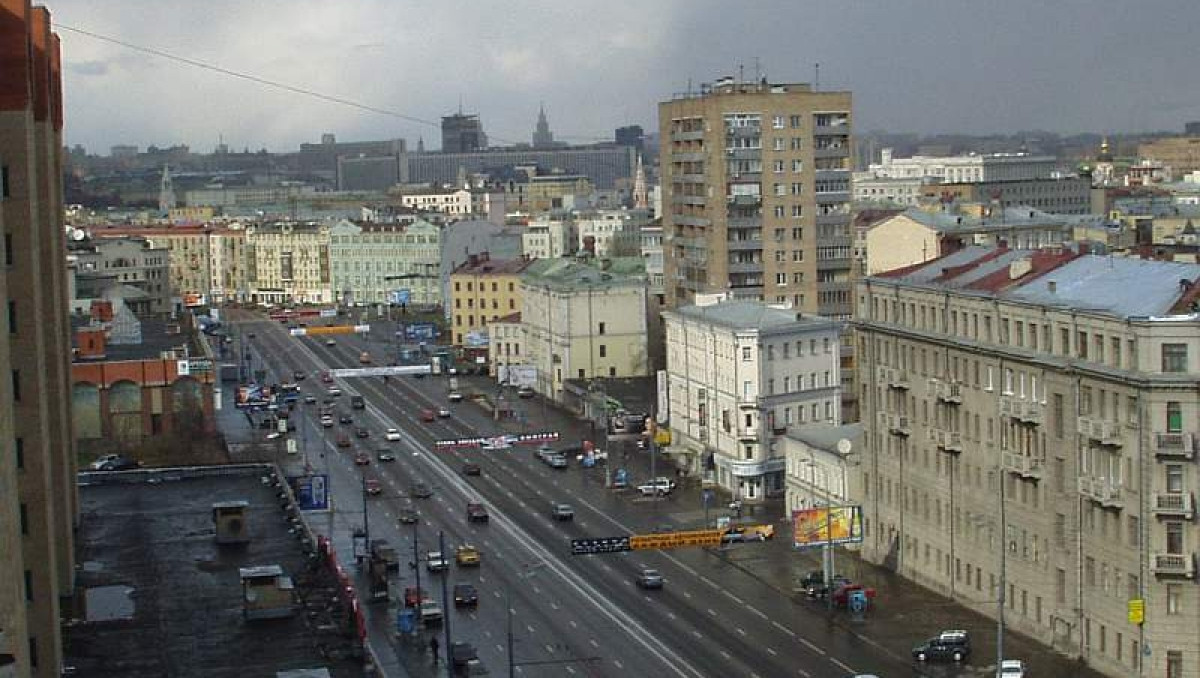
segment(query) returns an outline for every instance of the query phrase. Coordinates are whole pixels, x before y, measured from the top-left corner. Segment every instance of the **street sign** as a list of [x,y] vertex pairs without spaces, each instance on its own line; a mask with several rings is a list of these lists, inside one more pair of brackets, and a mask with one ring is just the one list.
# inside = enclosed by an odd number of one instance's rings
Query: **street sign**
[[642,535],[635,535],[629,538],[629,545],[632,550],[659,550],[683,547],[706,546],[720,546],[722,530],[695,530],[669,533]]
[[627,536],[620,537],[576,539],[571,539],[571,549],[572,555],[583,555],[622,552],[631,550],[631,538]]
[[328,476],[323,474],[318,474],[290,478],[300,510],[309,510],[322,511],[329,510]]

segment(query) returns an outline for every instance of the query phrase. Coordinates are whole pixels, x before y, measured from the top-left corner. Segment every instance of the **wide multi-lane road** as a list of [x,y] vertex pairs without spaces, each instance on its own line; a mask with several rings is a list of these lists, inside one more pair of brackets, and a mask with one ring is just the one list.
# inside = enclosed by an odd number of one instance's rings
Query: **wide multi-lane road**
[[[440,595],[441,580],[474,583],[481,595],[478,609],[446,611],[454,640],[472,642],[493,674],[507,673],[510,610],[518,672],[525,676],[846,676],[870,672],[885,678],[922,675],[906,660],[828,623],[821,612],[787,599],[703,549],[570,556],[569,539],[647,533],[670,523],[678,496],[655,502],[606,489],[602,468],[553,470],[533,458],[533,448],[434,450],[435,440],[498,434],[498,429],[481,407],[469,402],[448,403],[446,377],[339,378],[344,395],[335,399],[337,410],[350,414],[371,433],[340,453],[333,444],[336,435],[353,433],[347,425],[324,430],[315,425],[316,404],[296,407],[305,420],[291,437],[303,440],[310,465],[329,471],[335,509],[326,527],[343,553],[350,553],[350,531],[362,523],[362,476],[380,479],[384,493],[366,500],[372,538],[385,538],[400,550],[402,565],[413,559],[413,539],[419,540],[418,559],[434,549],[441,531],[449,551],[466,541],[479,547],[484,557],[481,568],[451,568],[448,574],[429,576],[420,562],[421,588]],[[388,344],[340,334],[334,346],[325,346],[325,338],[291,338],[282,325],[236,310],[230,315],[251,351],[281,379],[297,369],[311,375],[301,385],[320,400],[326,391],[315,375],[328,368],[357,367],[360,352],[369,351],[377,365],[389,362]],[[659,569],[667,580],[662,591],[644,591],[634,584],[636,573],[645,566]],[[484,502],[492,519],[486,524],[468,523],[464,510],[468,500]],[[558,500],[575,508],[574,522],[554,521],[548,508]],[[397,524],[398,510],[411,504],[422,516],[416,528]],[[453,416],[425,423],[420,410],[448,406]],[[426,482],[435,492],[429,500],[408,497],[413,482]],[[480,476],[462,476],[461,465],[469,460],[483,467]],[[415,573],[403,565],[397,588],[414,585]],[[375,454],[385,447],[396,453],[396,462],[380,464]],[[371,465],[357,467],[352,459],[356,450],[370,453]],[[349,394],[365,396],[366,410],[350,410]],[[399,428],[403,440],[389,443],[382,438],[386,428]],[[761,545],[747,544],[730,548],[753,549]]]

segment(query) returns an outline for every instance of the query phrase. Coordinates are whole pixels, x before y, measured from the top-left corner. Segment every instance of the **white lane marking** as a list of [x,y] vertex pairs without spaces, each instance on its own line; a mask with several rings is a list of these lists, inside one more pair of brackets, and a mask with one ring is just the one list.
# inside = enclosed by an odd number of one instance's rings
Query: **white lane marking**
[[798,674],[802,676],[804,678],[812,678],[812,675],[810,673],[803,669],[798,669]]
[[535,629],[532,625],[528,625],[526,626],[527,630],[531,635],[535,633]]
[[727,660],[731,660],[731,656],[727,651],[722,649],[720,652],[721,656]]
[[624,668],[622,663],[618,660],[613,659],[613,663],[618,669],[622,669]]
[[692,596],[689,592],[685,591],[683,591],[683,595],[687,598],[691,600]]
[[716,618],[717,614],[712,608],[707,608],[707,612],[712,616]]
[[836,665],[840,668],[849,673],[853,674],[856,672],[852,668],[835,657],[831,657],[830,660]]
[[777,656],[777,651],[770,647],[766,647],[768,648],[765,648],[768,653],[773,656]]
[[745,630],[739,627],[736,630],[738,634],[744,637],[747,635]]
[[590,644],[595,648],[599,648],[600,646],[598,642],[593,638],[589,640]]
[[762,619],[766,620],[769,619],[767,615],[751,605],[748,604],[744,606],[754,614]]
[[808,648],[819,655],[824,656],[826,655],[826,652],[821,648],[804,638],[799,638],[799,641]]
[[692,630],[692,633],[696,638],[701,639],[703,638],[703,635],[697,630]]
[[727,590],[722,590],[723,595],[735,601],[740,603],[741,599],[737,596]]
[[546,647],[547,652],[553,654],[555,650],[554,649],[553,645],[549,644],[544,645],[545,649]]
[[569,674],[574,675],[576,672],[572,667],[568,666],[564,668]]
[[569,620],[569,625],[573,628],[578,628],[578,627],[577,623],[573,620]]
[[781,631],[790,636],[794,638],[796,636],[795,632],[783,625],[776,621],[772,621],[772,625]]
[[673,620],[677,619],[677,616],[672,612],[668,611],[667,613],[669,618]]

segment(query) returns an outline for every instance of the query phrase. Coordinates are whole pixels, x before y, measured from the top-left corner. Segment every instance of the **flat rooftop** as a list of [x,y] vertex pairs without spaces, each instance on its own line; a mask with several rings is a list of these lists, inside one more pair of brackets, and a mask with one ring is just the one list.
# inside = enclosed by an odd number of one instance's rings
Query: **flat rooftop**
[[[336,584],[321,568],[310,568],[301,539],[292,532],[273,485],[263,481],[272,468],[261,464],[228,467],[80,474],[81,525],[77,538],[78,559],[76,621],[65,626],[65,664],[75,668],[76,675],[101,678],[274,676],[280,671],[326,668],[334,678],[364,675],[336,607],[331,605]],[[242,617],[240,568],[278,564],[294,581],[301,602],[291,618],[247,622]],[[243,546],[220,546],[214,541],[213,503],[244,500],[251,541]]]

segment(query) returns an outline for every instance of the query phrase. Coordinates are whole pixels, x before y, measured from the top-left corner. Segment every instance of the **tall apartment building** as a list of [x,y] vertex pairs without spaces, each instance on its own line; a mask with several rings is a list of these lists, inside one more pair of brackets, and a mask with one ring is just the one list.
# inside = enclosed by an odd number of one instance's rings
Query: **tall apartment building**
[[746,500],[757,500],[785,493],[785,455],[780,443],[789,426],[820,422],[835,424],[840,421],[839,322],[819,317],[798,315],[794,310],[769,306],[757,301],[722,301],[705,294],[698,303],[663,313],[666,332],[666,364],[672,455],[692,473],[714,482]]
[[[1200,432],[1200,303],[1200,265],[1081,254],[1065,247],[1027,251],[971,246],[940,258],[862,280],[857,286],[860,402],[866,431],[861,462],[865,533],[864,556],[993,617],[1002,595],[1008,625],[1085,660],[1109,676],[1191,676],[1200,672],[1200,647],[1194,634],[1200,619],[1200,589],[1196,585],[1200,530],[1196,523],[1197,437]],[[1134,619],[1139,601],[1144,601],[1144,621]]]
[[69,410],[69,338],[62,191],[62,105],[59,39],[51,30],[50,14],[44,7],[31,7],[28,0],[0,0],[0,227],[2,231],[0,289],[7,311],[0,315],[0,477],[0,597],[0,672],[7,670],[18,676],[59,677],[62,667],[59,599],[71,596],[74,580],[73,529],[77,523],[76,464],[75,442]]
[[727,77],[699,90],[659,104],[661,182],[663,187],[664,273],[668,308],[690,304],[698,293],[729,292],[734,298],[792,304],[797,310],[847,317],[852,313],[850,280],[852,239],[850,224],[851,93],[847,92],[816,92],[808,84],[741,83]]

